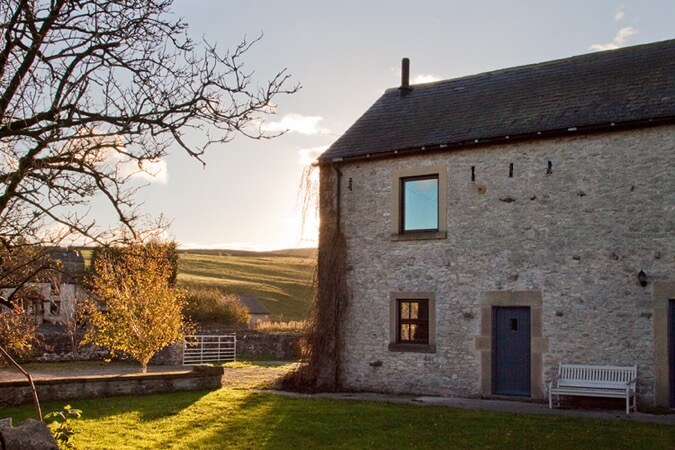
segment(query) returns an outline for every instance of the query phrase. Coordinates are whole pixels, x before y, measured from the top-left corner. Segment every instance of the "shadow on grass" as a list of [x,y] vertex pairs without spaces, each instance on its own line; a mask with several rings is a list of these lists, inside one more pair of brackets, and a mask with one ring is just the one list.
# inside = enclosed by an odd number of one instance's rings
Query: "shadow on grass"
[[[556,416],[539,416],[422,406],[311,398],[291,398],[243,389],[222,389],[210,392],[184,392],[133,397],[115,397],[73,401],[72,406],[84,410],[83,420],[76,421],[77,443],[81,448],[158,448],[220,449],[230,448],[506,448],[671,448],[675,438],[675,427],[622,421],[604,421]],[[62,403],[48,402],[44,411],[61,409]]]
[[674,427],[618,421],[603,421],[551,416],[540,416],[466,410],[455,410],[441,407],[402,405],[322,399],[288,398],[266,393],[248,393],[238,399],[226,416],[215,413],[204,416],[205,430],[198,435],[186,436],[180,442],[179,448],[459,448],[671,448],[675,434]]
[[[153,394],[138,396],[123,396],[90,398],[42,402],[41,407],[43,414],[61,409],[66,403],[83,411],[85,420],[96,420],[105,419],[111,416],[117,416],[132,413],[141,421],[151,421],[175,415],[182,410],[190,407],[210,392],[208,391],[183,391],[166,394]],[[28,418],[35,418],[34,408],[32,404],[1,409],[0,416],[13,418],[14,423],[18,423]]]

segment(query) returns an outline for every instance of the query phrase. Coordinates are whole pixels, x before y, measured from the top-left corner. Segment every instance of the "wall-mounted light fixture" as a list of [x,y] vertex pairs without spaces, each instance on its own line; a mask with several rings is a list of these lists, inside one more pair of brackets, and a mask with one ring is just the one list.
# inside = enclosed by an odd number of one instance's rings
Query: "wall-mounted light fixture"
[[647,285],[647,277],[646,273],[642,270],[639,271],[637,278],[638,276],[638,281],[641,286],[644,287]]

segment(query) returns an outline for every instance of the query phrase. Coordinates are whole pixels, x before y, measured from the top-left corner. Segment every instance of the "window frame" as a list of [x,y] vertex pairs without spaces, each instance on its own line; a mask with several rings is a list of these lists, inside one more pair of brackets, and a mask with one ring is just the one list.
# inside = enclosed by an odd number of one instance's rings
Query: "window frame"
[[[435,323],[436,319],[435,306],[435,294],[432,292],[392,292],[390,295],[390,342],[388,348],[390,351],[403,352],[436,353],[435,336]],[[427,342],[403,341],[400,338],[401,324],[401,304],[406,301],[411,302],[426,302],[427,308]],[[411,323],[416,319],[405,319]]]
[[[447,239],[447,166],[442,164],[396,169],[392,171],[391,219],[391,240],[396,241],[438,239]],[[438,210],[437,219],[437,229],[423,230],[403,230],[404,212],[404,181],[427,179],[437,178],[438,190],[437,206]]]
[[50,300],[49,303],[49,315],[53,316],[57,316],[61,315],[61,309],[62,305],[60,300]]
[[[399,234],[423,233],[438,232],[440,225],[440,185],[439,174],[435,174],[423,175],[399,178],[400,187],[399,188],[399,202],[400,200],[399,209]],[[408,182],[423,181],[426,180],[436,180],[437,185],[436,208],[436,228],[418,229],[405,230],[406,205],[405,184]]]
[[[428,299],[397,299],[397,333],[396,344],[418,344],[429,345],[429,304]],[[414,325],[418,327],[422,326],[425,331],[425,335],[423,339],[410,339],[404,340],[402,336],[402,331],[405,326],[412,326]],[[418,318],[406,318],[402,317],[403,307],[405,303],[409,304],[410,309],[414,303],[418,305]],[[426,308],[426,319],[419,318],[421,311]]]

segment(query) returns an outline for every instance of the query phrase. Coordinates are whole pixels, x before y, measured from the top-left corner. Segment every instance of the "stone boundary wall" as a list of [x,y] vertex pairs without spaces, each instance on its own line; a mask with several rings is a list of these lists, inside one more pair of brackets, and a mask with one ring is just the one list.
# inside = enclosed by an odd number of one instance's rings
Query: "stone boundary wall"
[[[77,349],[77,353],[73,353],[72,343],[69,335],[65,332],[55,332],[43,333],[38,331],[36,341],[33,346],[33,356],[25,359],[32,361],[57,361],[55,362],[78,360],[78,361],[99,360],[110,358],[109,350],[89,344],[81,346]],[[82,332],[78,331],[75,336],[75,341],[78,345],[83,336]]]
[[[235,330],[221,328],[217,329],[200,330],[198,334],[216,335],[235,332],[237,337],[236,357],[246,356],[267,357],[274,360],[300,359],[301,355],[301,334],[296,332],[291,333],[277,332],[269,332],[254,330]],[[150,361],[150,365],[181,365],[183,354],[182,344],[174,344],[158,352]]]
[[277,333],[263,332],[252,330],[245,330],[241,331],[237,331],[237,347],[236,352],[237,356],[245,355],[260,356],[269,356],[275,359],[296,359],[301,357],[301,346],[300,342],[301,336],[299,333]]
[[[69,401],[73,399],[127,395],[140,395],[180,391],[211,390],[219,389],[222,385],[223,367],[207,366],[195,366],[191,372],[183,372],[97,376],[77,377],[34,381],[40,401],[60,400]],[[10,382],[0,382],[0,406],[13,406],[32,402],[31,391],[27,381],[12,381]]]
[[[301,332],[294,332],[264,331],[213,326],[198,330],[198,334],[216,335],[235,332],[237,336],[237,345],[236,356],[264,356],[273,359],[296,359],[301,357]],[[76,354],[73,354],[69,336],[63,332],[40,335],[40,342],[36,347],[35,356],[29,360],[56,362],[78,360],[99,360],[110,357],[108,350],[91,345],[81,347]],[[150,365],[182,365],[182,343],[168,346],[156,354],[150,361]]]
[[236,356],[246,355],[251,356],[268,356],[275,359],[296,359],[301,357],[301,344],[302,332],[298,331],[266,331],[250,329],[239,329],[214,325],[207,325],[200,328],[196,334],[215,335],[236,332],[237,340]]

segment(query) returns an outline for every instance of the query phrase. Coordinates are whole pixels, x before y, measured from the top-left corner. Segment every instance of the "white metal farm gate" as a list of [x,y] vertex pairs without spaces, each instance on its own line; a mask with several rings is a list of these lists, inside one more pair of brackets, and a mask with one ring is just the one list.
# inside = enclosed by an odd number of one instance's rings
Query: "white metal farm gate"
[[187,335],[184,337],[183,356],[183,365],[193,365],[210,362],[220,362],[235,361],[236,345],[236,333],[220,335]]

